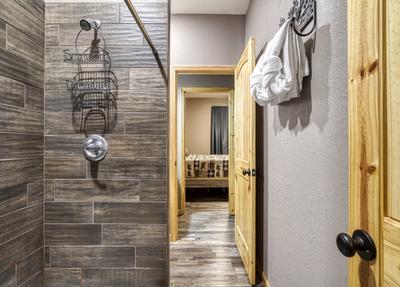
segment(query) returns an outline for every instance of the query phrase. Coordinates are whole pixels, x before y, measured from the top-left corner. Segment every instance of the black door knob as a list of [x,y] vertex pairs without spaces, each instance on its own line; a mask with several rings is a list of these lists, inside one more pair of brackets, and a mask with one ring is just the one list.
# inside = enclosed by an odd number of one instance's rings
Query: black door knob
[[351,236],[345,233],[338,234],[336,241],[337,246],[339,250],[344,256],[349,257],[353,257],[357,251],[359,256],[363,259],[368,261],[372,261],[376,258],[377,252],[375,244],[372,238],[366,231],[362,230],[355,230]]
[[242,172],[243,176],[250,175],[251,172],[250,169],[242,169]]

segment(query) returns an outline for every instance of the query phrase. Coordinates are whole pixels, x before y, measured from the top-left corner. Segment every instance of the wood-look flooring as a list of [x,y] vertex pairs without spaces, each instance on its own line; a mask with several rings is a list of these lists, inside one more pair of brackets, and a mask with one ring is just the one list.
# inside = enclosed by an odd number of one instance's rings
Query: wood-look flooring
[[248,282],[247,276],[235,243],[234,234],[234,217],[228,214],[228,202],[188,202],[186,206],[186,213],[179,218],[179,241],[170,244],[170,277],[171,287],[205,287],[209,286],[218,287],[238,287],[251,286]]

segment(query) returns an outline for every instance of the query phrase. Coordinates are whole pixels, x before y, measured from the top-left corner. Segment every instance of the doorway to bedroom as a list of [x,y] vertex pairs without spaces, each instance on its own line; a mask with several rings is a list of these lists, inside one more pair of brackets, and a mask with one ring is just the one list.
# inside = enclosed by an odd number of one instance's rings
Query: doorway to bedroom
[[[169,184],[170,278],[171,286],[218,286],[230,283],[234,286],[251,286],[256,280],[256,267],[262,269],[256,257],[256,242],[263,242],[262,238],[256,238],[257,226],[262,226],[262,222],[257,219],[256,209],[264,210],[257,205],[264,200],[256,198],[256,180],[258,167],[255,162],[256,148],[256,135],[262,138],[262,133],[256,132],[257,109],[250,100],[249,90],[247,85],[255,60],[253,50],[254,43],[252,39],[242,54],[237,66],[210,66],[172,67],[171,72],[169,111]],[[263,253],[261,248],[257,245],[257,252]]]
[[[230,148],[233,148],[233,97],[232,76],[214,78],[214,85],[224,85],[228,87],[182,87],[178,97],[178,153],[180,153],[178,164],[179,199],[178,214],[185,215],[187,203],[204,202],[221,202],[220,206],[228,205],[230,214],[234,213],[233,194],[229,192],[229,162]],[[207,85],[207,78],[196,77],[202,84]]]
[[234,69],[230,67],[225,74],[187,74],[177,73],[176,84],[176,192],[176,201],[169,199],[172,206],[176,202],[177,222],[177,237],[170,245],[170,278],[171,286],[192,286],[191,284],[205,286],[210,277],[221,284],[228,282],[236,283],[244,286],[248,283],[244,266],[241,261],[240,254],[235,243],[234,189],[230,184],[233,167],[230,160],[234,156],[233,131]]
[[[233,280],[237,283],[247,283],[247,278],[240,280],[237,275],[241,276],[245,273],[244,266],[240,266],[240,255],[235,245],[234,237],[233,196],[229,191],[229,153],[233,150],[232,137],[233,122],[232,107],[233,93],[233,76],[217,76],[211,77],[192,76],[177,80],[183,86],[178,89],[177,111],[178,127],[177,137],[178,157],[178,240],[171,244],[170,251],[171,280],[172,286],[187,286],[188,282],[204,285],[209,275],[220,276],[220,283],[224,283],[226,274],[234,274]],[[206,86],[211,85],[222,87],[187,87],[194,84]],[[215,249],[220,249],[219,255],[215,257]],[[210,263],[217,267],[212,270]]]

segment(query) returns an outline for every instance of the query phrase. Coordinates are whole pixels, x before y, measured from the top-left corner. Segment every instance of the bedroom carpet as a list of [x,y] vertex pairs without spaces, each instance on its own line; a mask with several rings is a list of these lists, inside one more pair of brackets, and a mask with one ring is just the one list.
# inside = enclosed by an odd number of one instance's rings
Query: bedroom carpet
[[234,240],[234,217],[228,214],[228,202],[188,202],[186,206],[186,212],[184,216],[179,217],[179,241],[171,243],[170,252],[170,276],[171,287],[206,287],[210,286],[217,287],[239,287],[250,286]]

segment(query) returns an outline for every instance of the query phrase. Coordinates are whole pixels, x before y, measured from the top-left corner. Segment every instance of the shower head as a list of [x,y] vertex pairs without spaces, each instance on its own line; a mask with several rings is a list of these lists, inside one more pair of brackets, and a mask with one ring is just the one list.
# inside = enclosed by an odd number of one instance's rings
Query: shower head
[[88,18],[87,19],[83,19],[80,21],[80,25],[83,30],[88,31],[92,29],[98,30],[100,28],[101,24],[99,20],[95,20]]

